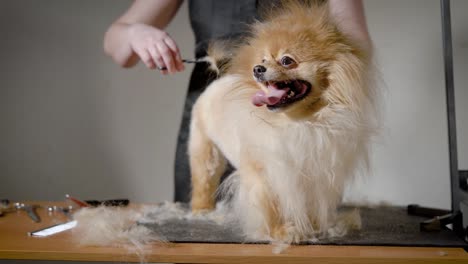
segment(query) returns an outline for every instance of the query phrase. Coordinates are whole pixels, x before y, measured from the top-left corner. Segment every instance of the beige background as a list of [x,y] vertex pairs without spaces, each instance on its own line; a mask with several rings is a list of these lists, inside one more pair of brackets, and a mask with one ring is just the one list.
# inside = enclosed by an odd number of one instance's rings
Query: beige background
[[[140,65],[132,69],[122,69],[112,63],[102,52],[102,37],[109,24],[126,9],[130,2],[121,0],[81,1],[61,1],[57,0],[35,1],[18,0],[14,1],[0,1],[0,194],[0,198],[48,200],[61,200],[66,192],[84,199],[97,199],[127,197],[134,201],[153,202],[172,199],[173,191],[172,171],[177,132],[191,67],[184,73],[172,76],[163,76]],[[442,52],[439,0],[369,0],[365,2],[370,31],[375,43],[381,76],[385,84],[385,132],[375,145],[373,177],[356,188],[348,197],[355,200],[384,201],[402,205],[413,203],[446,208],[450,207],[450,196]],[[454,0],[452,4],[459,135],[460,167],[468,169],[468,103],[467,75],[468,19],[465,14],[468,9],[468,1]],[[184,57],[192,58],[193,36],[188,22],[187,7],[185,3],[168,30],[180,46]]]

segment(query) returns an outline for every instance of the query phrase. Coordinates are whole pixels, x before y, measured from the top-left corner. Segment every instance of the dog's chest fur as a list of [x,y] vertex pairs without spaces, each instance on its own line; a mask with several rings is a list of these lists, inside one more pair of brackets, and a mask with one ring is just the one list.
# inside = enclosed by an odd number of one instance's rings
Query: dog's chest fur
[[330,116],[325,124],[312,117],[308,120],[292,120],[283,114],[273,112],[264,107],[257,107],[251,104],[250,98],[255,91],[255,87],[243,86],[241,79],[235,76],[225,76],[208,87],[197,103],[202,108],[200,112],[208,136],[220,149],[229,161],[237,168],[241,165],[242,160],[246,158],[264,162],[273,168],[276,164],[290,161],[291,166],[307,167],[319,160],[328,159],[326,163],[333,162],[334,156],[340,153],[333,153],[334,146],[343,150],[343,144],[349,144],[350,148],[354,147],[348,136],[357,134],[341,132],[334,129],[333,123],[340,127],[339,121],[340,117],[336,116],[337,121],[332,120]]

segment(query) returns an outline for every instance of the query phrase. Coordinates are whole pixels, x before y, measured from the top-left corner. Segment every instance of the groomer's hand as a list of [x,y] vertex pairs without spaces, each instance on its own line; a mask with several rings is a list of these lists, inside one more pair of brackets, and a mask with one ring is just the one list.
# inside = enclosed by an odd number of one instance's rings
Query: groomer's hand
[[144,24],[137,23],[129,26],[127,32],[131,48],[138,56],[145,65],[150,69],[167,68],[167,70],[160,70],[163,74],[180,72],[184,70],[184,66],[180,54],[179,49],[175,41],[170,36],[168,33],[155,27]]

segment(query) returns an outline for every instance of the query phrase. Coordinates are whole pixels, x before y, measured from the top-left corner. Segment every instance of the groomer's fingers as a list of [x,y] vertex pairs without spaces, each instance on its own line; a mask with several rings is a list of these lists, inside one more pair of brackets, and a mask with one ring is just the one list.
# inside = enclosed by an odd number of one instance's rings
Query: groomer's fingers
[[152,69],[156,68],[156,65],[152,57],[148,51],[146,49],[142,48],[137,48],[139,49],[135,49],[135,51],[140,58],[140,59],[148,68]]
[[152,45],[148,47],[148,50],[151,56],[157,67],[163,74],[167,74],[169,72],[166,70],[160,70],[167,67],[166,66],[164,62],[162,57],[158,51],[158,49],[153,45]]
[[175,64],[177,70],[179,71],[183,71],[184,69],[184,65],[181,58],[180,53],[180,51],[176,43],[172,38],[168,37],[163,39],[165,40],[164,41],[172,51]]
[[177,53],[176,56],[176,67],[178,71],[183,71],[185,68],[184,63],[183,63],[181,58],[180,53]]
[[131,26],[128,31],[128,35],[131,40],[130,44],[132,49],[139,57],[148,68],[153,69],[157,67],[168,69],[166,70],[161,70],[162,73],[174,73],[183,70],[182,60],[177,45],[167,32],[151,26],[137,23]]
[[158,42],[157,44],[157,48],[162,57],[163,61],[167,68],[169,73],[174,73],[176,72],[175,61],[173,57],[173,55],[169,47],[163,42]]

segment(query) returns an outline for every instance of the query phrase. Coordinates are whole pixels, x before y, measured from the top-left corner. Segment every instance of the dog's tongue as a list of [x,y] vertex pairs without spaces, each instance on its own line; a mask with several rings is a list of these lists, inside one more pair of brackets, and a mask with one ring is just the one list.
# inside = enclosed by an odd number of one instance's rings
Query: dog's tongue
[[274,105],[278,103],[287,93],[290,89],[278,89],[277,86],[273,85],[269,85],[267,86],[268,90],[268,94],[261,90],[255,94],[252,98],[252,103],[256,106],[261,106],[265,104],[270,105]]

